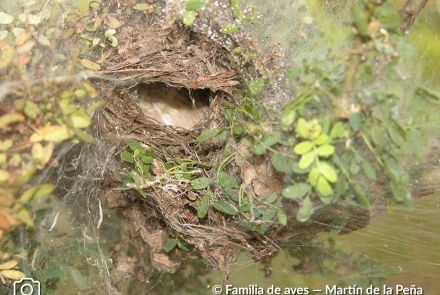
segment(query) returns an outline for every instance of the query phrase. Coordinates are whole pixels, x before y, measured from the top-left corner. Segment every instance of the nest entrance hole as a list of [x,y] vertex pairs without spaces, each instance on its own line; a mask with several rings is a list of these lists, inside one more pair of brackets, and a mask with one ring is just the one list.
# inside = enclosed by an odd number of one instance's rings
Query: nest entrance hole
[[136,98],[139,106],[145,115],[153,118],[165,125],[170,125],[184,128],[188,130],[192,129],[198,122],[202,120],[210,105],[210,99],[211,91],[208,89],[190,89],[169,87],[164,83],[155,83],[145,84],[143,83],[136,86],[137,94]]

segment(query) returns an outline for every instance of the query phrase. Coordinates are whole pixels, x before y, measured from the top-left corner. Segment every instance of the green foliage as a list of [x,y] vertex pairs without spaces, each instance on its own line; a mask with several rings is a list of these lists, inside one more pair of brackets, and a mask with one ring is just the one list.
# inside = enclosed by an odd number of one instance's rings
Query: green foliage
[[236,20],[235,24],[231,24],[224,27],[220,30],[221,33],[226,34],[230,34],[236,32],[241,26],[242,21],[253,21],[261,17],[256,15],[256,9],[252,2],[250,3],[245,10],[245,14],[244,15],[240,8],[237,0],[231,0],[232,11],[233,11],[237,19]]
[[188,26],[191,26],[194,22],[196,16],[196,12],[199,11],[205,10],[207,2],[206,0],[188,0],[185,4],[185,9],[183,13],[183,23]]
[[172,239],[170,240],[165,244],[164,249],[167,252],[169,252],[175,248],[177,244],[177,240],[176,239]]

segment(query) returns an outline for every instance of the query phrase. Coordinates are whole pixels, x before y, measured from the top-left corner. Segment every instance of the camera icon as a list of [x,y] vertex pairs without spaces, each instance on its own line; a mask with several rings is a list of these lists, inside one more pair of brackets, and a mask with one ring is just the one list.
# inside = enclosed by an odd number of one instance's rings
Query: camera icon
[[23,278],[19,281],[15,281],[14,284],[14,295],[39,295],[41,294],[40,289],[40,282],[31,278]]

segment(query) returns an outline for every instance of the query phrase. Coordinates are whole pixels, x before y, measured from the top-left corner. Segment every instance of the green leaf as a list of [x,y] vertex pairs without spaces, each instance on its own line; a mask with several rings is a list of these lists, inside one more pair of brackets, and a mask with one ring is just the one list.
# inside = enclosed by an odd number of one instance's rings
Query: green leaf
[[369,162],[364,160],[363,163],[363,168],[365,173],[370,180],[375,181],[377,177],[376,178],[376,174],[373,168]]
[[196,12],[191,10],[184,10],[183,15],[183,23],[188,26],[191,26],[194,22],[196,14]]
[[334,151],[335,151],[335,147],[333,145],[325,144],[327,145],[323,145],[317,148],[317,152],[319,156],[326,157],[333,155]]
[[299,183],[297,184],[288,186],[283,189],[282,192],[283,197],[290,199],[295,199],[303,197],[308,191],[309,191],[310,187],[307,183]]
[[127,152],[122,152],[121,155],[122,160],[123,160],[130,163],[135,163],[134,156],[134,154]]
[[276,140],[281,144],[285,146],[293,146],[296,142],[296,140],[294,136],[291,136],[285,132],[279,131],[275,133]]
[[327,134],[329,130],[330,124],[329,118],[326,116],[323,121],[322,126],[322,132],[323,134]]
[[313,140],[313,143],[319,146],[325,144],[328,140],[328,135],[324,134],[320,134],[318,137]]
[[223,190],[226,195],[234,201],[238,202],[239,200],[239,198],[237,192],[235,190],[227,188],[226,188]]
[[316,186],[319,175],[320,177],[319,170],[315,167],[309,172],[308,177],[309,181],[312,186]]
[[422,134],[420,130],[418,129],[411,129],[409,132],[409,141],[412,149],[415,156],[419,158],[424,158],[425,156],[425,150],[423,145],[424,139]]
[[355,159],[356,158],[353,158],[350,163],[349,169],[352,174],[354,175],[358,174],[360,170],[360,166]]
[[153,158],[147,157],[143,156],[145,157],[142,157],[142,161],[146,164],[152,164],[154,160]]
[[139,173],[134,170],[132,171],[130,172],[132,173],[130,173],[136,184],[140,187],[142,187],[144,184],[144,182],[142,178],[139,174]]
[[325,162],[320,162],[319,169],[320,173],[330,182],[334,183],[337,181],[338,177],[337,173],[335,171],[332,166],[331,166]]
[[238,30],[239,27],[236,25],[228,25],[221,29],[221,33],[226,34],[230,34]]
[[261,115],[259,111],[258,110],[254,110],[252,114],[253,119],[256,124],[260,124],[261,122]]
[[257,145],[254,148],[254,153],[257,155],[263,155],[265,153],[266,149],[265,145],[261,143]]
[[440,15],[440,0],[436,0],[436,5],[437,11]]
[[35,119],[38,115],[40,112],[38,105],[33,102],[29,100],[28,99],[25,103],[24,112],[28,118],[29,117],[31,119]]
[[220,171],[217,176],[218,178],[218,182],[219,186],[226,188],[234,188],[238,185],[236,180],[232,178],[226,173],[222,171]]
[[198,189],[198,190],[207,188],[210,184],[211,186],[211,180],[208,178],[198,178],[191,181],[192,186],[194,189]]
[[71,267],[70,270],[70,275],[77,286],[79,288],[82,290],[86,289],[88,286],[87,282],[84,276],[78,269]]
[[249,86],[250,95],[253,96],[254,96],[258,95],[261,91],[264,85],[264,79],[262,78],[258,78],[254,80]]
[[206,4],[207,4],[206,0],[188,0],[185,5],[185,8],[189,10],[199,10],[197,11],[203,10],[206,8]]
[[225,143],[227,139],[229,133],[230,132],[226,129],[219,132],[218,137],[219,144],[220,143]]
[[268,224],[266,223],[264,223],[259,227],[258,232],[260,235],[264,235],[267,232],[268,228]]
[[94,144],[96,143],[96,139],[92,136],[90,135],[86,132],[80,129],[76,128],[73,129],[75,130],[73,130],[76,136],[81,140],[88,143]]
[[390,187],[394,196],[396,200],[401,201],[402,201],[408,197],[408,194],[410,197],[410,193],[407,187],[404,183],[395,181],[390,181]]
[[138,10],[142,11],[147,10],[151,7],[150,6],[148,3],[140,3],[138,4],[137,4],[133,6],[132,5],[132,9]]
[[78,110],[68,116],[74,128],[87,128],[92,122],[90,117],[82,110]]
[[320,194],[324,196],[328,196],[332,194],[333,192],[332,188],[325,178],[321,176],[318,180],[317,187]]
[[302,155],[308,152],[313,148],[314,144],[310,141],[305,141],[298,143],[294,148],[294,152],[299,155]]
[[241,212],[242,211],[243,212],[247,212],[251,210],[252,206],[250,203],[248,203],[243,205],[240,207]]
[[370,131],[371,133],[371,138],[373,142],[376,146],[381,147],[383,144],[383,138],[384,138],[383,134],[383,130],[380,128],[376,126],[374,127],[372,127]]
[[278,143],[278,141],[275,135],[266,135],[265,133],[264,142],[267,146],[272,146]]
[[262,217],[262,221],[268,221],[272,220],[276,213],[277,213],[278,209],[275,207],[269,207],[263,215]]
[[225,101],[221,103],[222,106],[232,109],[236,109],[236,106],[233,104],[227,101]]
[[374,70],[372,66],[368,65],[364,65],[360,72],[359,79],[358,77],[359,84],[366,85],[373,83],[376,79],[376,75]]
[[440,92],[432,90],[430,90],[420,87],[418,87],[416,91],[417,94],[428,101],[435,104],[440,104]]
[[55,187],[54,184],[50,183],[45,183],[47,184],[44,184],[37,186],[37,189],[32,199],[35,200],[48,195],[52,193]]
[[361,121],[361,117],[359,112],[357,112],[350,115],[349,120],[350,126],[354,132],[356,132],[360,129]]
[[177,240],[176,239],[172,239],[168,241],[164,246],[164,250],[167,252],[169,252],[175,248],[177,244]]
[[95,71],[99,71],[101,68],[102,67],[98,64],[92,61],[84,59],[83,58],[80,62],[82,66],[86,68],[87,69]]
[[307,169],[300,169],[298,165],[298,162],[294,161],[292,161],[291,168],[292,172],[294,172],[296,174],[305,174],[309,172],[309,171],[313,168],[309,166]]
[[387,131],[391,139],[396,146],[400,148],[401,147],[405,144],[405,140],[403,136],[400,133],[398,127],[394,124],[389,124],[387,127]]
[[221,201],[214,201],[213,205],[215,209],[226,214],[232,215],[236,215],[239,212],[237,208],[231,204],[227,202]]
[[271,194],[270,194],[267,198],[266,202],[270,204],[274,203],[277,199],[278,198],[277,193],[273,193]]
[[144,153],[145,156],[148,157],[153,158],[153,160],[156,156],[155,152],[152,150],[145,150]]
[[287,165],[286,161],[284,157],[281,153],[274,153],[272,156],[272,163],[276,170],[277,170],[280,172],[282,172],[286,171],[287,167]]
[[219,131],[215,128],[208,130],[203,133],[196,139],[198,143],[202,143],[207,141],[215,136],[218,132]]
[[231,0],[231,3],[232,9],[237,18],[241,20],[242,18],[242,13],[237,0]]
[[353,21],[360,34],[364,36],[368,36],[368,22],[365,16],[363,9],[357,6],[352,6],[351,9],[351,13]]
[[134,152],[137,150],[139,150],[139,155],[141,156],[145,156],[144,148],[142,147],[140,143],[134,140],[130,140],[128,144],[129,144],[129,146],[132,150]]
[[301,222],[305,222],[311,217],[313,209],[313,205],[311,201],[309,196],[307,196],[304,200],[302,206],[298,211],[296,216],[297,220]]
[[402,21],[402,19],[400,15],[392,8],[391,4],[386,3],[383,5],[377,6],[376,11],[378,15],[378,18],[382,27],[388,30],[392,30],[397,28],[401,25]]
[[91,112],[101,108],[102,107],[107,104],[108,100],[104,99],[102,99],[88,107],[87,110],[87,112]]
[[302,73],[302,69],[300,68],[292,68],[288,70],[287,70],[285,74],[285,77],[288,79],[295,79],[299,77]]
[[282,126],[287,127],[291,126],[295,120],[296,116],[296,111],[292,109],[284,112],[281,118],[281,122]]
[[308,168],[314,161],[314,151],[307,153],[302,156],[298,164],[299,169],[301,169],[303,170]]
[[244,100],[245,97],[242,91],[235,89],[231,89],[234,94],[241,100]]
[[226,120],[231,123],[233,122],[233,111],[229,108],[225,108],[224,111],[224,115]]
[[44,135],[44,140],[49,141],[55,141],[53,142],[61,141],[65,140],[71,137],[74,133],[67,127],[68,126],[64,124],[62,125],[58,125],[52,126],[50,127],[48,132]]
[[307,138],[308,128],[307,122],[306,122],[304,118],[299,118],[297,122],[297,125],[296,130],[299,136],[303,138]]
[[206,215],[208,211],[209,203],[209,194],[205,194],[202,198],[200,202],[198,207],[197,214],[199,218],[204,218]]
[[286,214],[282,209],[278,209],[277,218],[278,218],[278,222],[284,226],[287,224],[287,218]]
[[255,219],[259,218],[264,213],[266,209],[266,206],[259,206],[255,208],[254,211],[254,215]]
[[339,122],[335,124],[332,128],[330,132],[330,136],[333,138],[334,138],[340,135],[341,131],[342,133],[343,126],[342,122]]

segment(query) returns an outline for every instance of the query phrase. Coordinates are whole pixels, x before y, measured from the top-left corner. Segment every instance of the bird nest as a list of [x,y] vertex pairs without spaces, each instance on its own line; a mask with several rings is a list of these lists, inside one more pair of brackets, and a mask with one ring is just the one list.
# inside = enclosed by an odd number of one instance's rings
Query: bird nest
[[[112,168],[102,175],[105,181],[103,188],[109,208],[117,208],[131,223],[130,238],[140,253],[147,252],[153,266],[161,271],[175,272],[182,262],[171,259],[162,250],[171,237],[178,239],[181,247],[192,249],[190,257],[203,257],[213,267],[223,270],[226,282],[230,264],[234,261],[238,249],[247,250],[257,262],[270,257],[277,251],[276,241],[299,235],[303,233],[312,234],[329,229],[327,216],[317,214],[318,223],[304,224],[297,222],[295,216],[298,206],[295,202],[285,200],[288,225],[283,228],[277,224],[271,225],[264,236],[248,230],[245,223],[240,222],[240,216],[224,214],[210,206],[205,218],[197,218],[197,209],[203,196],[210,191],[211,201],[227,199],[216,182],[216,168],[228,158],[233,161],[224,170],[245,189],[251,187],[258,197],[276,192],[280,203],[283,176],[274,169],[269,159],[263,156],[254,156],[244,144],[229,138],[228,149],[215,138],[200,144],[197,139],[203,132],[212,128],[220,129],[228,124],[224,116],[224,103],[238,105],[238,100],[231,89],[244,89],[240,81],[246,70],[241,67],[232,67],[234,59],[229,48],[208,35],[208,30],[196,32],[177,22],[167,27],[168,19],[146,12],[135,14],[120,20],[123,24],[114,36],[119,40],[119,50],[115,49],[105,53],[106,57],[101,63],[102,69],[93,73],[92,83],[99,93],[98,99],[106,98],[109,102],[94,115],[94,135],[107,152],[101,156],[103,162],[111,162]],[[140,84],[151,84],[164,83],[167,87],[188,89],[191,99],[200,88],[206,90],[201,94],[209,96],[209,108],[201,121],[190,130],[164,124],[149,116],[139,106],[136,86]],[[125,191],[111,190],[121,186],[133,165],[121,160],[121,153],[131,151],[129,141],[136,141],[146,150],[153,151],[156,156],[151,169],[151,186],[141,191],[131,190]],[[197,169],[198,176],[212,179],[212,185],[207,189],[195,190],[189,181],[168,172],[183,160],[205,165]],[[361,227],[368,223],[368,215],[361,214],[364,219],[356,224]],[[213,22],[210,27],[214,30],[218,26]],[[116,9],[116,5],[110,5],[109,11]],[[208,165],[215,168],[206,169]],[[230,44],[237,42],[231,39]]]

